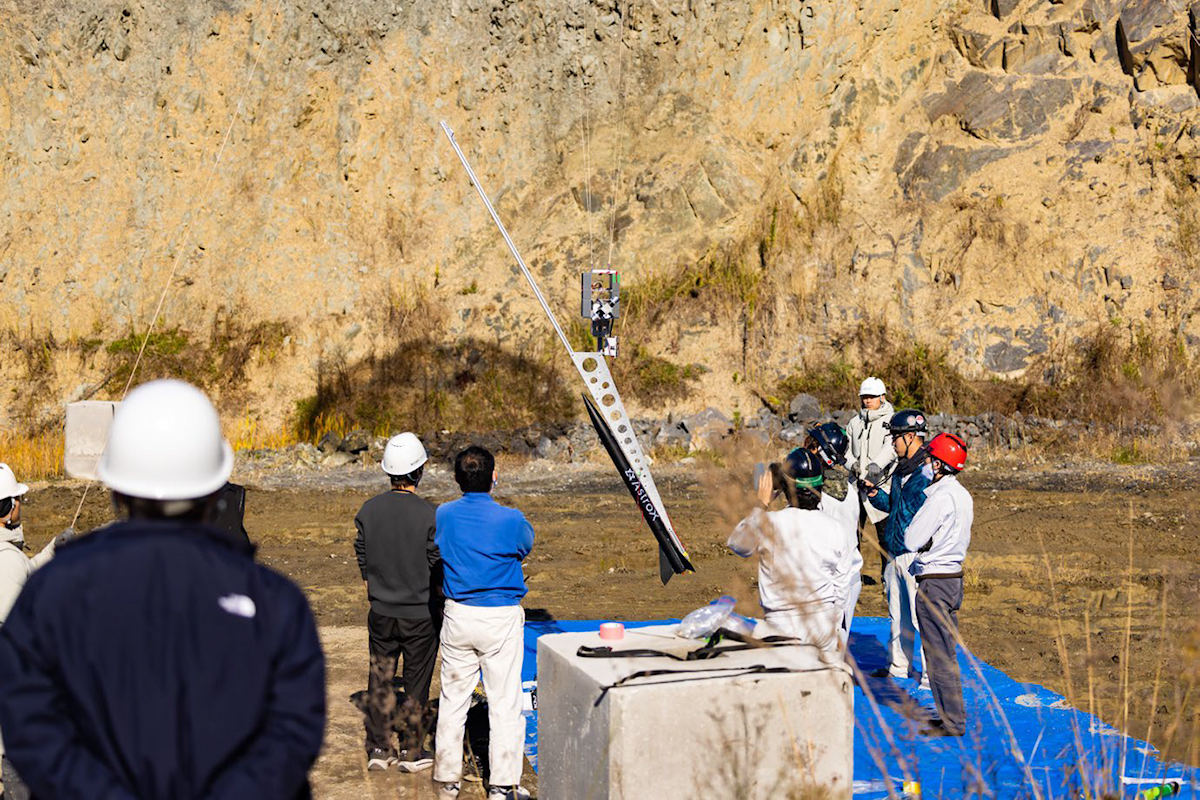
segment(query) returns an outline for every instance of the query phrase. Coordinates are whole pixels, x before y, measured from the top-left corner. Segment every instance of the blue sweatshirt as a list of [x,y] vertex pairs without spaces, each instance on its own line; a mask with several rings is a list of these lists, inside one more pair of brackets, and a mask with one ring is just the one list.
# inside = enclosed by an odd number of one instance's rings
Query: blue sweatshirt
[[521,562],[530,553],[534,540],[534,530],[519,510],[498,505],[488,493],[465,493],[460,499],[443,504],[437,509],[435,542],[440,551],[444,568],[444,590],[447,598],[468,605],[492,607],[518,605],[526,592]]
[[928,464],[923,464],[914,471],[906,475],[894,474],[890,483],[890,492],[880,488],[869,500],[874,507],[890,514],[883,522],[883,534],[882,545],[893,558],[907,552],[904,542],[904,536],[909,524],[926,499],[925,491],[932,483],[932,471]]

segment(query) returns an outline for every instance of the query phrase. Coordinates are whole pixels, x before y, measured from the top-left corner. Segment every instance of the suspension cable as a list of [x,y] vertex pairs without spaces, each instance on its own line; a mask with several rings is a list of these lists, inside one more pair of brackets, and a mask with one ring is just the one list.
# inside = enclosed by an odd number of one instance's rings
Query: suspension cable
[[[166,297],[192,237],[191,220],[196,204],[190,204],[177,231],[176,239],[178,247],[169,275],[165,281],[121,395],[122,402],[129,392],[149,341],[161,313]],[[207,197],[221,164],[235,124],[242,113],[243,104],[252,78],[258,67],[266,41],[270,38],[283,0],[275,0],[274,7],[269,17],[270,25],[256,47],[255,56],[243,79],[238,98],[213,161],[208,170],[203,187],[197,197]],[[95,482],[95,478],[86,484],[71,523],[72,528],[76,525],[91,487]]]

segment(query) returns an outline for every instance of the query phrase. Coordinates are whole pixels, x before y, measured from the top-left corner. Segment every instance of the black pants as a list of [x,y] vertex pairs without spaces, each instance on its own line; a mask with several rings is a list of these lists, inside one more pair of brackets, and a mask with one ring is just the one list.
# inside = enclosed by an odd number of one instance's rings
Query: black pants
[[[391,733],[398,719],[402,722],[400,748],[405,749],[421,749],[427,728],[430,687],[438,648],[438,632],[430,618],[404,619],[385,616],[371,610],[368,614],[370,661],[365,719],[366,738],[365,745],[368,751],[375,749],[391,750]],[[398,661],[403,655],[402,678],[405,699],[403,705],[397,706],[393,683]]]
[[964,733],[966,723],[960,673],[956,655],[957,615],[963,600],[963,578],[931,578],[919,581],[916,602],[916,614],[921,637],[923,654],[936,706],[945,728],[949,731],[960,734]]

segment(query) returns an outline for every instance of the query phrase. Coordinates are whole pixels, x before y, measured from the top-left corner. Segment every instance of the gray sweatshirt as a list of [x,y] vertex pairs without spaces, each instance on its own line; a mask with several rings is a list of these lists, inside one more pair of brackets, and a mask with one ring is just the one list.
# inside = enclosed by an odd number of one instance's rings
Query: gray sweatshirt
[[[415,494],[390,491],[371,498],[362,506],[355,519],[357,531],[355,550],[361,574],[366,582],[371,607],[377,614],[406,619],[430,617],[431,575],[440,571],[440,554],[434,541],[435,527],[435,506]],[[435,593],[438,581],[434,581]]]

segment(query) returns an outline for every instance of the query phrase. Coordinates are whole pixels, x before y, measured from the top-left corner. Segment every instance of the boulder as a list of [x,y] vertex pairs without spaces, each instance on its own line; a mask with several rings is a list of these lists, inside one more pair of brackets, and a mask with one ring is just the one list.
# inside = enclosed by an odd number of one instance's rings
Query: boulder
[[732,430],[732,422],[725,415],[715,408],[709,407],[699,413],[685,417],[680,422],[689,435],[689,446],[692,450],[709,448],[718,441],[729,435]]
[[1188,10],[1179,0],[1132,0],[1125,4],[1118,16],[1116,27],[1116,47],[1123,72],[1133,77],[1136,89],[1142,91],[1162,86],[1182,84],[1188,81],[1191,48]]
[[819,401],[812,394],[802,393],[795,396],[789,404],[788,420],[805,423],[818,418],[821,414],[821,407]]
[[352,454],[357,454],[368,450],[374,438],[369,431],[362,429],[355,429],[347,434],[337,447],[339,451]]
[[798,444],[802,442],[807,433],[807,426],[801,424],[793,421],[783,426],[778,435],[779,439],[788,444]]
[[316,449],[325,454],[331,453],[338,450],[342,442],[342,437],[333,431],[329,431],[322,436],[317,445]]
[[675,447],[688,448],[692,436],[682,422],[668,420],[661,424],[651,439],[653,446],[658,447]]
[[323,467],[341,467],[354,461],[354,457],[351,453],[343,451],[336,451],[326,455],[320,462]]
[[556,438],[552,439],[544,434],[539,440],[533,452],[536,457],[542,459],[565,460],[569,452],[568,443],[565,438]]
[[766,407],[761,407],[757,414],[747,418],[744,424],[744,428],[764,431],[770,434],[776,433],[782,426],[783,422]]

